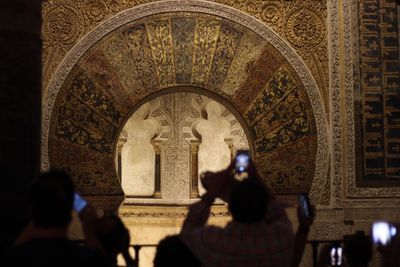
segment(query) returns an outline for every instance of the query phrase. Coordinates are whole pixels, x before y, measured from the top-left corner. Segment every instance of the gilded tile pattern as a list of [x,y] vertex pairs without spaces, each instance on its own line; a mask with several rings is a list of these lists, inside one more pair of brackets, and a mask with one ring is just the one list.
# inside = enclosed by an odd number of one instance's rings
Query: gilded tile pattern
[[159,78],[160,84],[163,88],[175,84],[175,71],[173,50],[172,43],[171,28],[169,19],[165,19],[163,20],[156,20],[153,22],[146,23],[146,28],[148,33],[150,45],[151,47],[155,65]]
[[211,89],[218,90],[221,86],[225,79],[230,67],[236,51],[237,47],[240,42],[243,33],[225,23],[222,22],[219,36],[218,41],[214,55],[210,76],[208,80],[207,87]]
[[[276,192],[297,192],[302,190],[308,191],[311,185],[310,181],[306,177],[311,177],[314,169],[313,164],[310,164],[313,160],[312,144],[316,137],[315,128],[313,125],[313,117],[307,110],[307,98],[303,94],[304,89],[299,84],[296,80],[296,76],[288,66],[282,66],[274,75],[266,85],[264,90],[253,102],[248,108],[245,116],[255,140],[255,150],[258,160],[262,162],[260,171],[267,180],[266,180]],[[288,155],[299,154],[303,155],[298,159],[294,160],[292,156],[287,159],[286,152]]]
[[221,25],[219,21],[214,19],[208,18],[198,18],[196,22],[196,26],[194,40],[194,52],[193,56],[192,79],[192,83],[198,85],[204,85],[207,80],[209,74],[211,70],[213,59],[214,54],[217,44],[217,42]]
[[359,147],[360,154],[358,171],[362,178],[358,181],[360,185],[374,185],[395,184],[400,185],[400,73],[399,16],[398,7],[390,0],[360,0],[358,24],[360,52],[359,56],[360,88],[359,96],[361,100],[357,108],[360,127],[358,135],[362,138]]
[[116,109],[114,102],[97,89],[92,81],[82,71],[77,68],[74,72],[80,79],[74,80],[69,83],[65,83],[69,90],[65,96],[60,95],[58,114],[55,124],[55,136],[58,138],[80,146],[86,147],[97,151],[101,153],[112,153],[113,147],[112,142],[117,134],[118,124],[122,122],[122,113]]
[[148,40],[146,27],[142,24],[127,30],[123,33],[125,40],[128,45],[131,52],[131,57],[134,61],[136,66],[137,71],[141,78],[143,84],[147,91],[153,91],[159,87],[159,81],[157,75],[155,64],[153,60],[152,52]]
[[230,96],[235,94],[238,89],[242,87],[243,83],[246,79],[248,74],[252,69],[258,58],[260,57],[263,50],[263,42],[261,38],[256,34],[250,31],[246,31],[240,41],[239,47],[236,50],[236,56],[234,57],[230,67],[223,85],[220,90],[224,93]]
[[266,44],[262,53],[255,64],[250,65],[248,70],[246,70],[247,74],[245,81],[240,88],[234,98],[235,104],[241,109],[245,109],[253,100],[257,96],[257,92],[264,87],[266,83],[273,75],[276,70],[282,65],[283,61],[282,57],[280,56],[272,46],[268,44],[267,46]]
[[[296,1],[274,0],[265,1],[257,0],[213,0],[212,2],[220,3],[237,9],[259,19],[271,27],[282,37],[291,42],[306,62],[318,84],[326,102],[328,73],[328,64],[326,16],[327,16],[326,0],[310,0]],[[157,0],[136,0],[132,1],[120,0],[54,0],[52,1],[43,1],[43,16],[44,20],[43,27],[44,46],[43,57],[44,64],[43,79],[44,88],[46,88],[57,66],[67,52],[83,35],[105,20],[120,12],[139,5],[152,2],[157,2]],[[307,15],[307,19],[302,19],[302,14]],[[299,48],[298,43],[303,43]]]
[[190,83],[191,79],[192,61],[193,52],[194,32],[194,28],[196,24],[195,20],[193,18],[177,17],[172,20],[172,31],[174,43],[175,66],[176,78],[176,83],[181,84]]
[[[99,48],[93,53],[88,54],[81,59],[79,66],[80,68],[85,70],[87,75],[89,79],[95,83],[95,87],[101,91],[113,101],[117,109],[125,113],[129,110],[133,102],[129,100],[129,96],[127,92],[123,87],[114,69],[104,55],[103,51]],[[114,123],[118,126],[118,121]]]
[[122,122],[123,115],[121,111],[117,109],[116,104],[110,97],[104,94],[101,90],[101,88],[97,88],[94,83],[90,80],[85,71],[77,67],[72,73],[76,75],[67,89],[70,93],[95,110],[107,120],[111,123],[114,123],[118,125]]
[[143,97],[145,89],[141,80],[135,64],[134,60],[131,56],[128,46],[121,35],[113,35],[103,47],[103,52],[107,60],[111,66],[114,70],[119,80],[130,97]]

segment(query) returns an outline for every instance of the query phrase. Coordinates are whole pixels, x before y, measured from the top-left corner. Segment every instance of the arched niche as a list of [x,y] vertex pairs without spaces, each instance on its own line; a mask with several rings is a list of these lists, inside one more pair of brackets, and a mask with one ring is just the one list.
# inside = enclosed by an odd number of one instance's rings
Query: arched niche
[[255,19],[236,10],[219,4],[197,1],[186,2],[178,1],[161,1],[140,6],[121,13],[101,24],[83,38],[70,52],[59,67],[48,88],[43,107],[42,164],[44,169],[50,166],[69,169],[79,187],[85,194],[100,195],[123,194],[115,168],[114,155],[119,130],[132,108],[149,95],[176,86],[198,86],[220,96],[237,109],[247,123],[254,141],[255,158],[266,181],[276,193],[291,194],[301,191],[310,192],[311,198],[317,202],[323,193],[328,166],[327,147],[327,122],[316,83],[304,63],[292,48],[268,27]]
[[[200,173],[207,170],[215,171],[224,169],[230,162],[239,149],[249,150],[254,155],[254,147],[250,131],[245,121],[236,108],[219,95],[199,87],[189,86],[181,86],[168,88],[146,97],[132,110],[120,132],[116,149],[116,164],[126,198],[125,203],[156,204],[189,204],[191,198],[198,198],[204,191],[199,181]],[[151,155],[147,161],[143,162],[149,153]]]

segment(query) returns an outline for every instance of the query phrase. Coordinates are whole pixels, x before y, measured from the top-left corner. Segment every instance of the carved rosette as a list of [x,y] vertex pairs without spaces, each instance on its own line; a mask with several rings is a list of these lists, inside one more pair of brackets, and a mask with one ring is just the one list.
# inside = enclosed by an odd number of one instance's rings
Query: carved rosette
[[325,22],[321,15],[316,11],[311,8],[307,8],[303,7],[305,8],[296,9],[290,12],[287,16],[287,21],[284,27],[285,36],[290,43],[295,47],[302,49],[310,50],[314,47],[316,47],[324,40],[326,33],[326,29]]
[[44,43],[49,46],[68,46],[76,42],[82,33],[83,30],[81,24],[82,23],[81,16],[77,10],[73,6],[67,5],[62,4],[51,9],[47,12],[46,17],[43,22],[42,31],[43,33]]
[[267,23],[268,25],[275,26],[280,26],[283,20],[284,15],[282,2],[278,1],[267,1],[269,2],[264,2],[261,6],[261,11],[260,15],[261,19]]

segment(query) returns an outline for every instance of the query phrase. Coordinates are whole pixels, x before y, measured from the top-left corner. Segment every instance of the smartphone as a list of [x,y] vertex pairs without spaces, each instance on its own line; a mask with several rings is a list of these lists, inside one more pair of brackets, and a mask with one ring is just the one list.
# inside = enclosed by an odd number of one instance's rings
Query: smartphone
[[78,212],[79,213],[86,207],[87,203],[87,201],[81,197],[78,193],[75,192],[74,195],[74,201],[73,206],[74,210]]
[[390,243],[390,242],[397,232],[397,230],[395,226],[387,222],[383,221],[379,221],[372,224],[372,235],[373,243],[377,245],[382,245],[384,246]]
[[306,193],[303,193],[299,194],[299,203],[301,211],[302,216],[305,218],[309,218],[311,217],[311,213],[310,202],[307,194]]
[[338,244],[334,244],[330,252],[330,258],[331,266],[342,266],[342,262],[343,248]]
[[250,155],[248,150],[238,150],[236,155],[235,162],[235,171],[236,173],[240,173],[247,172],[250,162]]

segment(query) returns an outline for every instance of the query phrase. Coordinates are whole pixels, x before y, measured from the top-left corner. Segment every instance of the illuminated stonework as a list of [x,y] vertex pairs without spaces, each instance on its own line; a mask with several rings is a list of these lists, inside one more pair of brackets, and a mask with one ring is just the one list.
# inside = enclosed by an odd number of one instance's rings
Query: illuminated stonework
[[[225,168],[230,162],[237,149],[249,149],[248,137],[241,122],[230,112],[229,108],[206,96],[189,92],[175,92],[177,93],[164,94],[153,98],[138,108],[126,122],[120,134],[116,161],[120,174],[122,187],[127,197],[125,203],[190,203],[189,198],[196,198],[204,191],[198,179],[200,173],[207,170],[214,171]],[[221,131],[221,122],[225,123],[224,131]],[[153,197],[156,199],[146,199],[142,197]],[[159,179],[160,188],[156,187]]]

